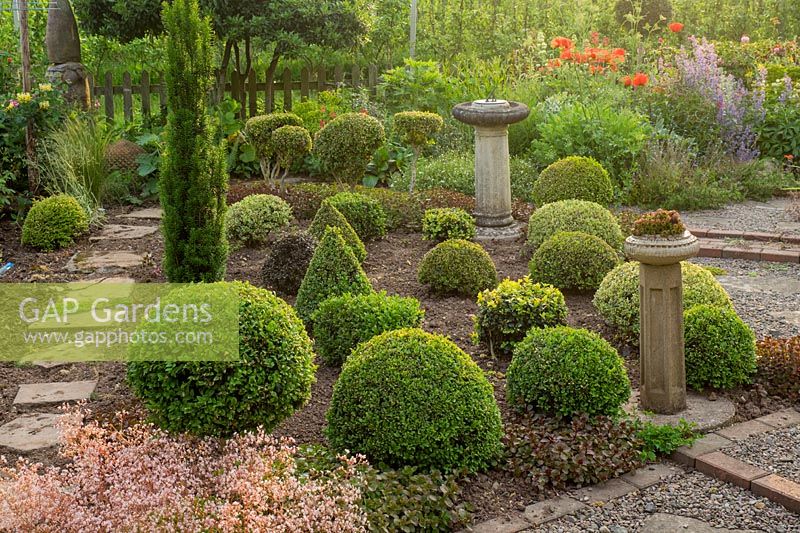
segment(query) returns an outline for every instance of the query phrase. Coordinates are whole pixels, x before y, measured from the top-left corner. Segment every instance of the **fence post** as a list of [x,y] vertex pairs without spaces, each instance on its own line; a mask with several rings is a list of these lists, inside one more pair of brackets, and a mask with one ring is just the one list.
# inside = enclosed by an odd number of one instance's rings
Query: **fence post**
[[356,90],[359,88],[360,82],[360,69],[358,65],[353,65],[352,70],[352,79],[351,84],[353,89]]
[[126,71],[123,74],[123,84],[122,88],[123,100],[123,113],[125,122],[132,122],[133,119],[131,77],[130,72]]
[[368,76],[370,94],[374,97],[376,94],[377,80],[377,76],[378,70],[376,65],[369,65]]
[[113,77],[111,71],[105,73],[104,99],[104,103],[106,116],[106,120],[110,123],[114,123],[114,108],[113,85]]
[[303,67],[301,70],[301,87],[300,92],[301,96],[301,100],[308,99],[309,97],[309,87],[310,75],[309,71],[307,67]]
[[265,95],[266,113],[272,113],[274,110],[274,73],[270,73],[267,71],[268,73],[266,81],[265,91]]
[[140,88],[140,92],[142,104],[142,113],[145,120],[149,120],[151,114],[150,87],[150,79],[148,71],[143,70],[141,75]]
[[324,65],[320,65],[318,68],[317,83],[317,91],[318,93],[322,92],[326,90],[326,69]]
[[291,72],[287,67],[283,73],[283,111],[286,112],[291,111],[292,103],[292,79]]
[[159,107],[161,115],[166,115],[167,113],[166,82],[163,73],[159,73],[158,84]]
[[257,98],[256,75],[255,70],[251,69],[248,75],[248,94],[249,116],[251,117],[257,115]]
[[343,81],[343,68],[341,64],[337,64],[334,68],[334,80],[337,88],[341,86]]

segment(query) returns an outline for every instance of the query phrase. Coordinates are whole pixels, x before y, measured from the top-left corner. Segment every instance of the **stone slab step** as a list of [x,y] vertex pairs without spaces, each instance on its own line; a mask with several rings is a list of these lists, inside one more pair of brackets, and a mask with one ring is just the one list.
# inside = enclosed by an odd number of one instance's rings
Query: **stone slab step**
[[48,413],[33,413],[21,416],[5,424],[0,427],[0,445],[19,451],[32,451],[58,445],[60,431],[54,425],[60,415]]
[[16,405],[35,405],[53,403],[58,403],[88,399],[94,391],[98,381],[72,381],[70,382],[58,382],[27,384],[20,385],[18,392],[13,403]]
[[108,252],[92,251],[88,253],[81,253],[77,254],[70,259],[66,267],[70,271],[88,271],[97,270],[102,272],[106,271],[130,268],[140,265],[145,257],[141,254],[127,251],[114,251]]
[[139,239],[153,234],[159,232],[159,226],[153,226],[126,225],[114,224],[109,224],[104,226],[100,233],[90,237],[90,241],[132,240],[133,239]]
[[127,214],[121,215],[120,218],[132,219],[155,220],[160,220],[163,215],[163,210],[160,208],[146,208],[144,209],[140,209]]

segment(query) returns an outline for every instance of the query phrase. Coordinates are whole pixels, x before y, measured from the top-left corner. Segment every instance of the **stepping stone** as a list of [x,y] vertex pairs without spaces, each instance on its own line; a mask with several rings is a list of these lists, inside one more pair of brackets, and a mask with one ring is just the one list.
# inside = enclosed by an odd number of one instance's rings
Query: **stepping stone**
[[71,271],[88,270],[98,270],[102,271],[106,270],[131,268],[141,264],[143,260],[143,255],[124,251],[101,252],[93,251],[86,254],[77,254],[71,259],[67,265],[67,269]]
[[103,227],[102,231],[98,235],[90,236],[90,241],[106,241],[118,239],[139,239],[155,233],[159,231],[159,226],[118,225],[116,224],[110,224]]
[[163,217],[163,212],[161,208],[145,208],[123,215],[119,218],[139,219],[152,220],[159,220]]
[[69,364],[69,362],[63,361],[33,361],[32,364],[41,368],[50,369]]
[[0,445],[20,451],[32,451],[57,445],[60,431],[54,425],[60,415],[48,413],[34,413],[20,416],[12,421],[0,426]]
[[29,404],[37,404],[58,403],[88,399],[94,391],[98,381],[73,381],[71,382],[59,382],[28,384],[21,385],[13,403],[16,405]]
[[721,528],[714,527],[702,521],[697,519],[664,513],[655,513],[644,521],[640,530],[641,533],[684,533],[688,532],[697,533],[758,533],[759,530],[745,530]]

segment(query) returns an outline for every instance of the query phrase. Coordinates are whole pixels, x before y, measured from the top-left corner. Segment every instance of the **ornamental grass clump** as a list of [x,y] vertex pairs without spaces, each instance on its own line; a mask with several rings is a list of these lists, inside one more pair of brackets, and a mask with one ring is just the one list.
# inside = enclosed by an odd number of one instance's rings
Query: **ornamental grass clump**
[[266,431],[270,431],[308,401],[315,378],[312,344],[303,324],[289,305],[271,292],[243,282],[229,282],[239,295],[239,359],[233,362],[213,361],[170,362],[162,361],[136,361],[135,350],[127,368],[128,382],[134,392],[145,404],[153,420],[161,427],[170,431],[189,432],[198,435],[227,436],[261,427]]
[[244,245],[251,246],[262,245],[268,241],[271,233],[289,225],[292,215],[292,209],[284,200],[274,195],[262,194],[255,194],[246,197],[228,208],[226,219],[226,233],[230,242],[236,245]]
[[417,299],[397,296],[389,296],[384,292],[356,296],[347,294],[330,298],[322,302],[312,318],[314,326],[313,330],[316,351],[325,363],[332,366],[342,365],[355,347],[386,331],[407,328],[415,328],[420,326],[425,314]]
[[301,454],[289,440],[279,440],[262,430],[236,435],[226,441],[211,438],[199,439],[181,434],[171,434],[147,424],[133,423],[123,412],[113,424],[103,425],[89,420],[91,411],[74,407],[59,420],[63,446],[60,451],[64,467],[46,467],[20,458],[13,467],[0,458],[0,474],[4,486],[0,500],[0,530],[20,532],[159,531],[213,531],[220,532],[259,531],[281,533],[304,531],[338,531],[356,533],[367,528],[367,515],[362,506],[359,471],[365,467],[363,459],[338,458],[328,469],[316,471],[312,477],[299,469]]
[[364,175],[373,154],[385,141],[385,134],[383,126],[377,119],[366,114],[358,113],[347,113],[339,116],[327,124],[318,132],[314,141],[314,154],[318,157],[329,174],[339,183],[357,184]]
[[631,394],[630,385],[623,361],[615,349],[600,336],[587,330],[559,326],[545,329],[535,328],[515,348],[511,363],[507,371],[507,396],[509,403],[522,410],[529,409],[539,413],[569,417],[581,414],[594,415],[617,415]]
[[698,390],[708,387],[720,389],[728,389],[751,382],[757,368],[756,361],[756,343],[754,333],[732,309],[723,309],[709,305],[697,305],[684,312],[684,328],[686,379],[688,385]]
[[412,466],[428,469],[478,471],[486,468],[501,454],[502,423],[492,387],[483,372],[471,358],[447,338],[417,329],[403,329],[384,333],[359,346],[348,358],[335,385],[327,417],[326,435],[334,450],[348,450],[366,455],[371,462],[395,467]]
[[50,251],[68,246],[73,243],[75,238],[89,230],[89,219],[88,215],[75,198],[63,194],[49,197],[39,201],[35,201],[28,213],[23,224],[21,239],[22,244],[29,245],[44,251]]
[[471,240],[475,238],[476,234],[476,225],[473,216],[463,209],[457,208],[434,208],[425,211],[422,221],[422,231],[424,239],[439,242],[451,239],[458,239]]
[[387,232],[387,215],[379,201],[365,194],[354,192],[340,192],[326,199],[329,203],[342,213],[362,241],[367,241],[384,237]]
[[482,290],[494,288],[497,284],[497,275],[495,266],[490,256],[479,244],[464,240],[456,239],[442,242],[425,254],[418,268],[418,282],[429,285],[433,293],[446,294],[460,294],[466,296],[474,297]]
[[[627,341],[638,344],[640,325],[639,313],[640,309],[639,262],[627,262],[617,267],[606,275],[595,294],[593,304],[604,321],[615,329]],[[683,290],[683,306],[684,311],[696,305],[708,304],[727,309],[733,309],[729,296],[711,272],[700,266],[687,262],[681,262]]]
[[355,295],[368,294],[374,291],[360,263],[349,246],[345,242],[339,229],[335,227],[327,226],[321,240],[315,251],[303,280],[298,291],[295,307],[297,312],[310,330],[312,326],[312,317],[321,302],[330,297],[349,293]]
[[367,251],[358,235],[342,213],[336,208],[332,202],[328,199],[323,201],[315,216],[308,230],[310,234],[318,240],[321,240],[327,227],[337,227],[341,232],[343,238],[361,264],[367,258]]
[[548,239],[559,232],[581,232],[598,237],[603,240],[615,250],[621,250],[624,240],[618,221],[611,212],[600,204],[583,200],[563,200],[557,202],[549,203],[536,210],[530,217],[528,231],[528,244],[534,251]]
[[681,220],[680,215],[677,211],[671,210],[658,209],[656,211],[643,214],[634,222],[633,231],[633,235],[638,236],[651,236],[668,237],[681,236],[687,230]]
[[535,252],[530,262],[530,275],[532,280],[554,286],[562,290],[575,290],[579,291],[594,290],[598,288],[606,275],[621,262],[617,252],[601,239],[595,236],[580,232],[559,232],[544,242]]
[[513,281],[508,278],[504,280],[493,290],[484,290],[478,294],[477,301],[478,310],[474,318],[474,341],[489,345],[490,354],[510,354],[517,343],[522,340],[530,329],[565,325],[568,311],[563,294],[553,286],[534,282],[527,276],[519,280]]
[[605,168],[593,158],[578,156],[571,156],[554,162],[543,170],[533,187],[532,196],[534,203],[539,206],[558,201],[572,199],[585,200],[607,206],[612,202],[614,193],[611,179]]

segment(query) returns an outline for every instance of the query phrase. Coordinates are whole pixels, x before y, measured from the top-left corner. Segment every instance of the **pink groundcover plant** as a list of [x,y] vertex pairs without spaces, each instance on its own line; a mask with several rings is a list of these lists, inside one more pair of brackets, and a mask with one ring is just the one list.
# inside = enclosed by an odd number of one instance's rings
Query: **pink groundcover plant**
[[297,449],[290,439],[279,440],[260,431],[238,435],[227,440],[205,439],[170,435],[149,424],[126,424],[124,413],[114,424],[104,425],[85,421],[90,413],[82,406],[66,410],[59,423],[63,436],[62,455],[69,460],[67,466],[45,468],[21,459],[12,467],[2,457],[0,470],[0,531],[21,532],[214,532],[351,532],[367,530],[367,518],[360,506],[361,494],[357,484],[358,467],[364,464],[363,458],[342,458],[334,470],[319,471],[298,469]]

